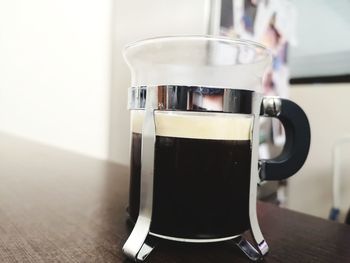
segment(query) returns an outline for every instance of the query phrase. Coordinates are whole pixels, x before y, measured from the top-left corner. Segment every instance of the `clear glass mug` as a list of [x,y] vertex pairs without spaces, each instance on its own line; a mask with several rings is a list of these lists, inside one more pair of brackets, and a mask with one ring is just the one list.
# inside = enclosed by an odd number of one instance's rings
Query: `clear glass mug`
[[[135,225],[133,230],[123,249],[130,258],[142,261],[153,248],[146,240],[150,236],[183,242],[215,242],[234,239],[250,258],[258,258],[267,253],[268,247],[261,233],[256,216],[256,200],[257,184],[259,180],[281,180],[295,174],[302,166],[307,156],[310,143],[310,129],[307,117],[301,108],[291,101],[275,97],[264,97],[261,93],[261,85],[264,72],[271,61],[271,55],[266,48],[254,42],[204,36],[182,36],[157,38],[140,41],[126,47],[124,54],[131,71],[132,83],[129,93],[129,108],[131,112],[131,148],[129,212],[130,219]],[[258,160],[259,130],[259,116],[277,117],[285,127],[286,139],[285,147],[280,156],[270,160]],[[251,230],[257,250],[240,236],[247,230]]]

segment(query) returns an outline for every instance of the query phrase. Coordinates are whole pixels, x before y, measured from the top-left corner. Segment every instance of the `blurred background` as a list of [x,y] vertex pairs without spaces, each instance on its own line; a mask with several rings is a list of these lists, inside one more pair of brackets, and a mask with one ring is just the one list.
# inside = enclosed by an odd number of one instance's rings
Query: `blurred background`
[[[333,152],[338,141],[339,161],[337,166],[340,176],[337,190],[342,221],[350,206],[350,146],[344,138],[350,135],[350,33],[350,0],[327,1],[323,0],[308,1],[296,0],[241,0],[237,1],[201,0],[184,1],[154,0],[146,1],[98,0],[34,0],[30,1],[18,0],[7,1],[0,0],[0,131],[9,134],[94,157],[128,165],[129,159],[129,113],[127,109],[127,91],[131,77],[122,55],[123,47],[128,43],[144,38],[164,35],[211,34],[252,39],[263,43],[274,50],[275,59],[270,81],[266,86],[266,94],[274,94],[288,97],[298,103],[308,115],[312,132],[312,142],[309,156],[303,168],[288,181],[281,198],[283,205],[291,209],[326,218],[332,206]],[[280,146],[281,142],[275,133],[267,144]],[[270,154],[270,150],[263,150],[261,154]]]

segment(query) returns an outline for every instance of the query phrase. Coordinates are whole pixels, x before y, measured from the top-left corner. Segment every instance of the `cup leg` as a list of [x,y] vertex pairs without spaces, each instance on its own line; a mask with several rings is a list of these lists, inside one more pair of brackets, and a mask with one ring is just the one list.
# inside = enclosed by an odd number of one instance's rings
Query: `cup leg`
[[145,242],[141,248],[137,256],[137,261],[141,261],[141,262],[145,260],[152,251],[155,248]]
[[147,257],[152,251],[154,247],[147,242],[147,238],[149,233],[150,225],[150,219],[142,216],[139,216],[133,230],[132,231],[128,239],[124,245],[123,248],[123,252],[131,259],[135,261],[144,261]]
[[142,128],[142,137],[141,160],[141,171],[140,194],[140,204],[139,215],[135,225],[128,239],[124,245],[123,250],[127,256],[135,261],[144,261],[153,249],[146,241],[150,229],[153,203],[153,184],[155,145],[155,119],[154,112],[157,107],[157,90],[147,87],[147,97],[146,101],[144,122]]
[[248,241],[242,236],[240,236],[233,240],[233,241],[238,248],[249,258],[249,260],[256,262],[256,261],[260,261],[263,257],[257,249]]

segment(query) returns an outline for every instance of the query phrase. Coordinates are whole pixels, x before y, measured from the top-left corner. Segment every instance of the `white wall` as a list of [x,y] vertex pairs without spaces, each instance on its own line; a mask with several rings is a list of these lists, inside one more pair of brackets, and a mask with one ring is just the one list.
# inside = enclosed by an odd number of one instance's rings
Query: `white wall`
[[197,0],[193,1],[176,1],[154,0],[150,1],[96,0],[63,0],[59,1],[49,0],[0,0],[0,130],[56,146],[104,159],[108,158],[123,163],[128,163],[129,114],[126,108],[127,102],[127,89],[129,85],[129,72],[121,56],[123,46],[128,42],[151,36],[175,34],[204,34],[206,29],[205,10],[208,1]]
[[[311,128],[311,146],[308,158],[304,166],[298,173],[290,179],[289,208],[322,217],[327,217],[331,206],[332,196],[332,152],[334,144],[339,138],[350,135],[350,107],[349,103],[350,93],[350,83],[345,84],[329,84],[297,85],[293,86],[290,91],[290,97],[304,109],[308,116]],[[342,180],[341,182],[342,186],[341,191],[343,211],[350,208],[350,176],[349,178],[350,168],[349,164],[350,158],[350,145],[345,145],[342,157],[343,161],[341,167]]]
[[295,77],[333,75],[348,74],[350,65],[350,36],[349,32],[350,20],[349,12],[350,8],[350,1],[346,0],[338,0],[334,1],[324,0],[315,0],[311,1],[299,0],[290,0],[296,6],[297,12],[297,18],[296,37],[298,41],[298,46],[291,46],[290,53],[290,59],[291,75]]
[[55,1],[51,0],[13,0],[9,1],[0,0],[0,130],[71,150],[101,158],[107,158],[108,136],[108,119],[109,111],[108,98],[111,79],[110,75],[111,31],[111,19],[112,13],[110,0],[76,0],[72,1],[68,0]]

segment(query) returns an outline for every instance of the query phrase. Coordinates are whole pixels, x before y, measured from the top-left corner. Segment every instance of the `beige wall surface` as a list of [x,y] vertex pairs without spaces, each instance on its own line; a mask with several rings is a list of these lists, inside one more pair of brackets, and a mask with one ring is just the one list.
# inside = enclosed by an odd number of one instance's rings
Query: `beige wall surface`
[[[332,203],[332,176],[333,172],[332,155],[334,145],[339,139],[350,135],[350,105],[349,101],[350,95],[350,84],[314,84],[312,85],[296,85],[291,87],[290,94],[290,98],[296,102],[304,109],[308,116],[311,127],[311,135],[312,141],[309,156],[303,168],[294,176],[290,179],[289,192],[288,207],[292,209],[322,217],[327,217]],[[342,210],[343,212],[350,207],[350,168],[349,164],[350,158],[350,144],[342,146],[341,157],[342,157],[341,170],[341,189],[340,187]]]
[[50,1],[44,0],[18,0],[4,1],[0,0],[0,130],[6,132],[59,147],[100,158],[107,158],[108,136],[108,97],[110,85],[111,15],[112,1],[108,0],[97,1],[73,0]]
[[5,132],[99,158],[125,163],[129,162],[129,114],[127,110],[127,91],[130,81],[129,71],[122,57],[122,51],[125,44],[142,38],[176,34],[205,34],[207,25],[206,20],[208,1],[197,0],[191,1],[149,0],[151,1],[123,0],[73,0],[52,1],[42,0],[14,0],[10,1],[0,0],[0,131]]

